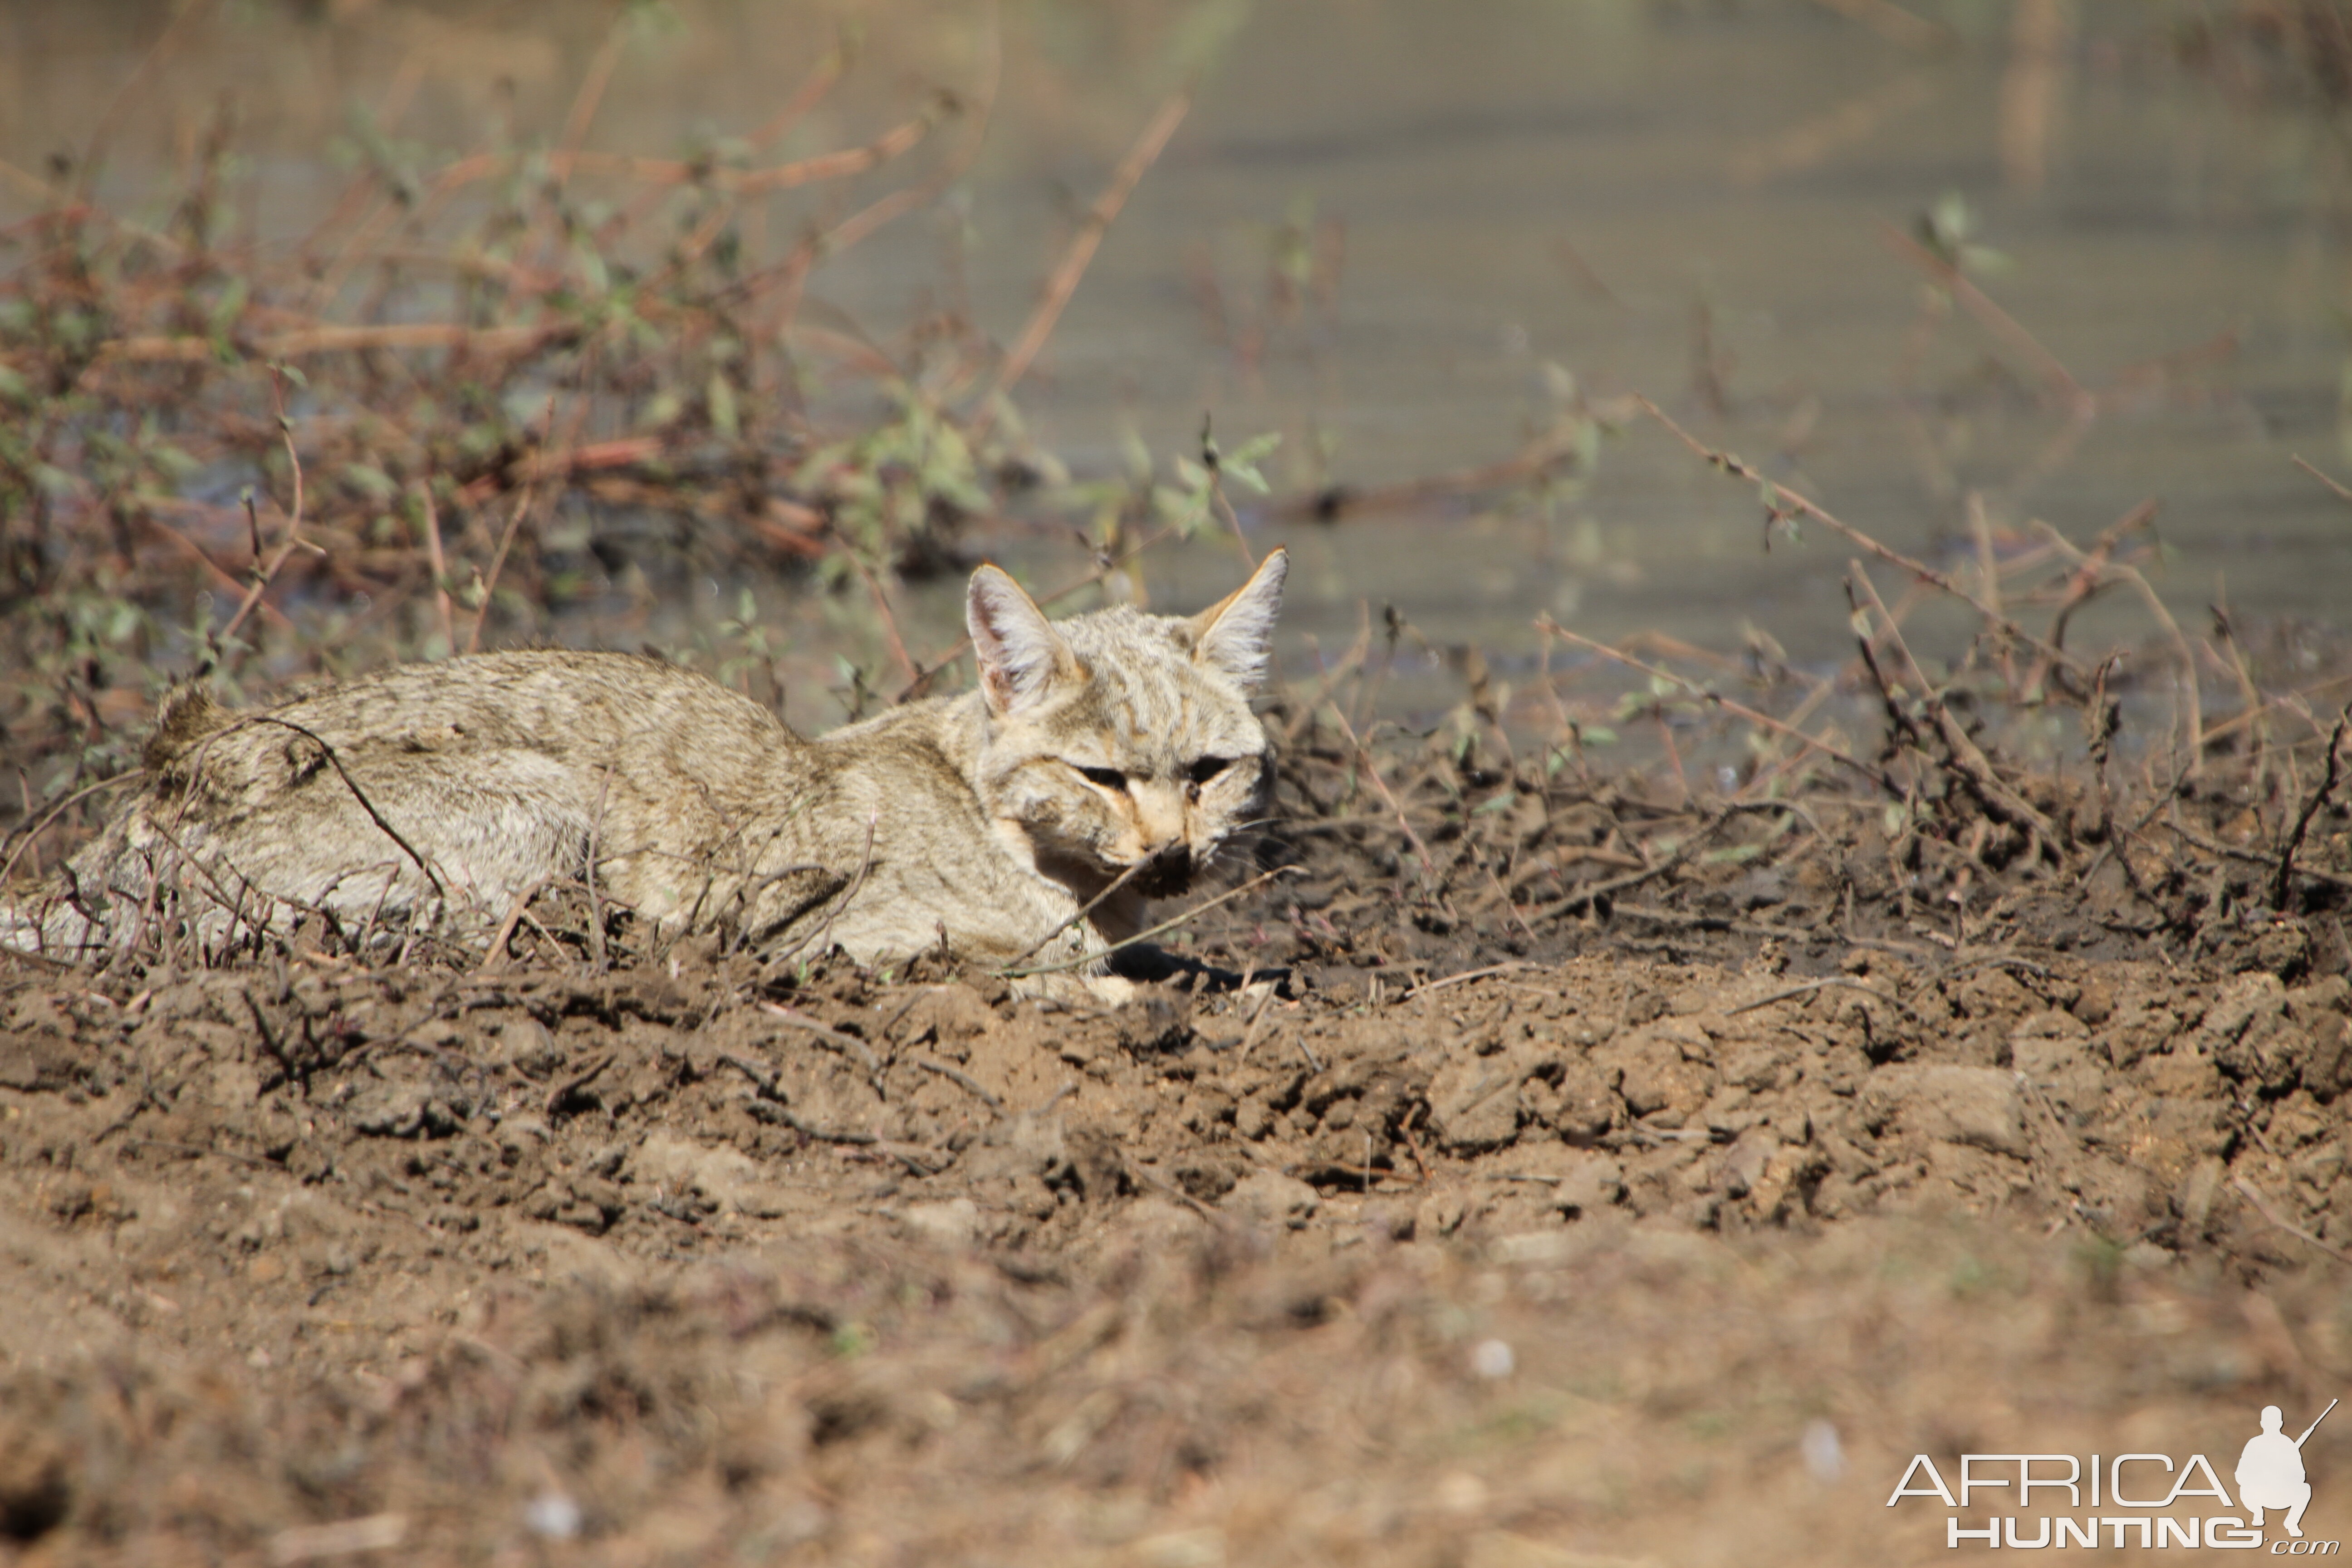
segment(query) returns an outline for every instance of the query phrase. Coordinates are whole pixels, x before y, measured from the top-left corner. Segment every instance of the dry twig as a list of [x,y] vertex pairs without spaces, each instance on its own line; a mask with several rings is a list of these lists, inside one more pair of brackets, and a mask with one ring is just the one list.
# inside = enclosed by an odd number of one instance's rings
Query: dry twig
[[1112,178],[1088,211],[1046,284],[1045,290],[982,398],[973,426],[975,437],[992,426],[996,399],[1019,382],[1043,348],[1110,226],[1142,177],[1167,145],[1192,105],[1192,90],[1188,86],[1166,98],[1113,174]]

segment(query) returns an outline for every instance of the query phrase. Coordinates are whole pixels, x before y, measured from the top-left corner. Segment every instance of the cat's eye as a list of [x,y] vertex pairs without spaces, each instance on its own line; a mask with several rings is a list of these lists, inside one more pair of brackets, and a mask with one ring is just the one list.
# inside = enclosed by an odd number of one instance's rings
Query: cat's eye
[[1077,770],[1087,781],[1108,790],[1123,791],[1127,784],[1126,775],[1118,770],[1110,768],[1079,766]]
[[1189,771],[1190,781],[1196,785],[1204,784],[1223,772],[1231,765],[1233,759],[1215,756],[1204,756],[1192,763]]

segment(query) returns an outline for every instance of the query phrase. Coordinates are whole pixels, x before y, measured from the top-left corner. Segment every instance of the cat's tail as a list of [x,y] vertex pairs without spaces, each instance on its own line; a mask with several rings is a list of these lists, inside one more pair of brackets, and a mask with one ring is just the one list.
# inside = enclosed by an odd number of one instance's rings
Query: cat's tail
[[146,775],[149,795],[116,812],[103,830],[47,879],[0,890],[0,949],[70,964],[88,961],[138,942],[139,912],[177,884],[164,862],[180,860],[179,855],[158,856],[154,846],[133,843],[153,836],[139,832],[157,780],[184,790],[203,742],[229,727],[236,718],[199,684],[176,686],[160,703],[154,727],[143,745],[140,772],[109,783]]
[[104,856],[108,843],[121,838],[120,821],[108,825],[98,838],[43,877],[17,881],[0,889],[0,950],[71,964],[95,956],[114,945],[112,915],[118,902],[103,878],[89,874]]
[[112,922],[94,916],[77,901],[70,889],[54,883],[0,897],[0,950],[70,965],[84,962],[110,950],[114,944]]
[[137,868],[147,874],[142,882],[124,877],[135,858],[126,851],[130,829],[142,807],[137,804],[120,813],[91,840],[40,879],[23,882],[0,890],[0,949],[68,964],[92,960],[133,942],[138,915],[165,889],[159,879],[162,868],[149,857]]
[[0,892],[0,949],[68,966],[94,962],[128,950],[169,945],[180,937],[193,937],[208,947],[244,930],[266,925],[268,902],[247,888],[245,902],[224,891],[216,871],[189,858],[177,846],[139,845],[130,830],[142,815],[133,807],[45,880]]

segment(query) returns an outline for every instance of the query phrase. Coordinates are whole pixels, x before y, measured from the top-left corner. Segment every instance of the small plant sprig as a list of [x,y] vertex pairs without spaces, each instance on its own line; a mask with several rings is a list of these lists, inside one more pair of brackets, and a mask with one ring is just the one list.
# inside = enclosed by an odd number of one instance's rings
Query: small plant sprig
[[1214,437],[1212,418],[1203,416],[1197,462],[1180,454],[1174,458],[1174,482],[1153,487],[1153,506],[1184,539],[1192,537],[1214,517],[1221,517],[1231,529],[1246,560],[1249,554],[1239,517],[1223,489],[1228,478],[1257,496],[1267,496],[1272,489],[1258,467],[1281,444],[1279,433],[1263,433],[1244,442],[1231,454],[1222,453]]

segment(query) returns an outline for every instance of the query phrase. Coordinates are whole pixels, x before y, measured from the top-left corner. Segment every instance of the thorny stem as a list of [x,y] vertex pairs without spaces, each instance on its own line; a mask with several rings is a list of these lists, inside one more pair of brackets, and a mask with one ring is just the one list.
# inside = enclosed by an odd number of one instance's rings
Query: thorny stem
[[75,791],[58,802],[28,826],[20,826],[8,836],[16,840],[5,863],[0,865],[0,888],[5,888],[11,879],[21,858],[40,834],[77,804],[93,795],[115,784],[144,777],[145,769],[138,768],[103,778]]
[[865,1043],[793,1008],[775,1003],[763,1001],[758,1005],[761,1011],[810,1034],[856,1060],[864,1068],[878,1096],[883,1090],[881,1066]]
[[2305,803],[2280,854],[2271,902],[2273,910],[2284,914],[2291,893],[2295,858],[2303,845],[2309,824],[2332,795],[2339,782],[2341,757],[2347,727],[2352,727],[2352,702],[2348,702],[2335,722],[2327,743],[2323,781]]
[[1772,801],[1761,802],[1734,802],[1726,803],[1680,842],[1665,858],[1641,870],[1580,888],[1535,913],[1533,919],[1547,921],[1664,876],[1680,868],[1734,816],[1769,810],[1782,810],[1811,823],[1811,816],[1794,803]]
[[292,498],[286,540],[266,567],[255,578],[238,607],[214,640],[215,647],[227,643],[298,548],[308,548],[323,556],[324,550],[303,540],[300,532],[304,502],[303,469],[289,422],[284,412],[282,373],[275,367],[270,370],[273,403],[276,408],[280,436],[291,466]]
[[1299,867],[1277,867],[1228,891],[1192,907],[1179,915],[1095,952],[1056,963],[1024,968],[1012,968],[996,971],[1000,978],[1013,979],[1068,971],[1096,963],[1113,953],[1186,924],[1209,910],[1242,896],[1276,878],[1299,871]]
[[1548,637],[1557,637],[1651,677],[1675,684],[1699,700],[1794,742],[1808,750],[1819,752],[1852,770],[1895,798],[1901,799],[1906,792],[1889,773],[1860,760],[1837,745],[1722,695],[1688,678],[1627,655],[1605,644],[1561,627],[1548,614],[1538,617],[1537,629]]
[[1335,702],[1328,707],[1363,764],[1366,773],[1391,811],[1433,886],[1439,884],[1440,879],[1426,844],[1412,826],[1401,803],[1390,788],[1378,764],[1349,720],[1342,707]]
[[2078,676],[2087,675],[2079,661],[2001,614],[1942,572],[1882,543],[1873,536],[1840,520],[1801,494],[1768,479],[1759,469],[1729,453],[1706,447],[1648,398],[1637,396],[1633,402],[1709,464],[1748,483],[1762,487],[1769,485],[1780,506],[1813,519],[1860,547],[1969,605],[1990,625]]
[[1133,863],[1070,916],[1029,948],[1008,961],[1008,966],[1023,963],[1051,944],[1056,938],[1086,920],[1094,910],[1128,884],[1144,869],[1150,861],[1139,860]]
[[893,657],[904,672],[910,687],[922,679],[923,673],[911,658],[900,631],[896,616],[883,586],[856,548],[844,551],[854,570],[868,590],[881,619],[887,643]]
[[603,975],[610,967],[605,938],[604,904],[600,894],[598,872],[602,831],[607,809],[613,770],[606,766],[600,770],[600,785],[595,812],[591,820],[587,851],[583,866],[585,884],[590,908],[589,930],[595,973]]
[[981,400],[972,432],[975,440],[993,426],[995,400],[1021,380],[1041,351],[1090,263],[1105,234],[1144,174],[1160,155],[1192,105],[1192,89],[1187,86],[1164,100],[1085,217],[1050,278],[1045,291]]
[[1988,330],[2033,363],[2046,384],[2073,421],[2084,422],[2095,412],[2097,400],[2061,361],[2004,310],[1969,281],[1957,266],[1888,225],[1881,232],[1892,251],[1928,274]]
[[447,900],[448,890],[428,860],[381,814],[368,795],[352,777],[333,746],[308,728],[275,714],[252,714],[247,721],[287,729],[308,739],[320,747],[326,762],[332,767],[371,821],[415,863],[437,899]]
[[808,936],[766,962],[771,970],[780,967],[813,946],[820,956],[829,950],[832,931],[838,918],[848,907],[864,886],[873,864],[873,850],[879,817],[878,812],[869,816],[860,863],[856,872],[826,914],[821,925]]
[[2033,530],[2073,562],[2087,569],[2100,570],[2132,586],[2166,633],[2180,663],[2180,711],[2186,727],[2184,764],[2188,776],[2195,776],[2200,768],[2205,744],[2196,663],[2183,631],[2143,574],[2126,563],[2107,562],[2095,553],[2086,553],[2049,524],[2036,521]]
[[2303,1241],[2339,1262],[2352,1266],[2352,1253],[2334,1246],[2284,1218],[2244,1176],[2233,1177],[2232,1185],[2265,1220],[2276,1228]]

